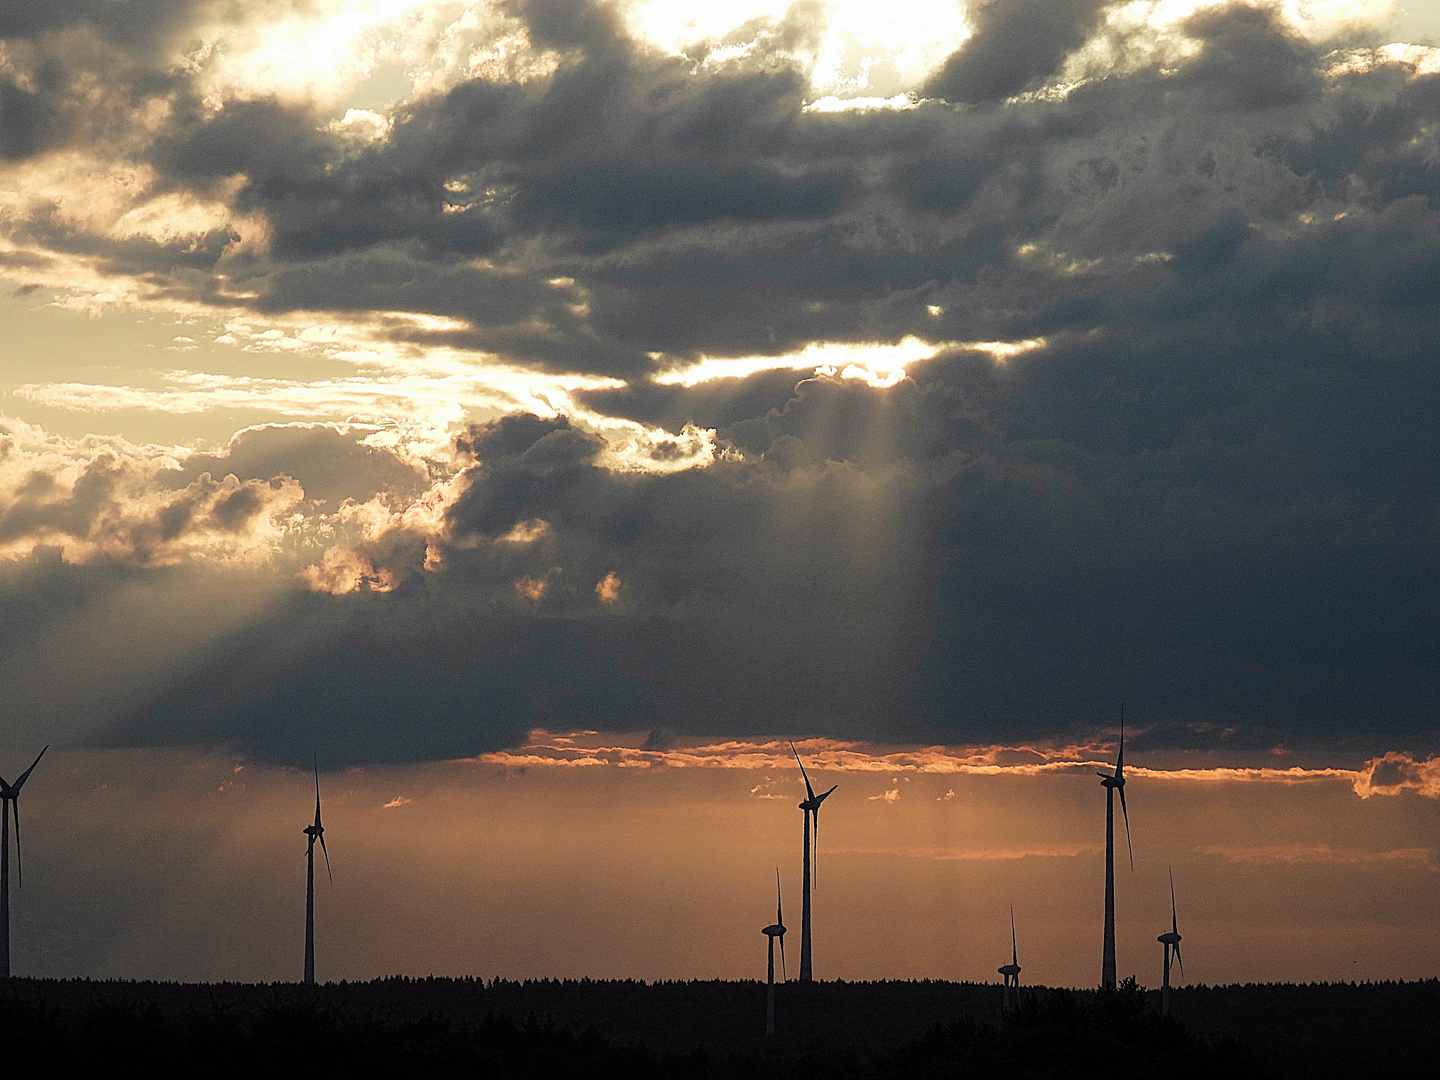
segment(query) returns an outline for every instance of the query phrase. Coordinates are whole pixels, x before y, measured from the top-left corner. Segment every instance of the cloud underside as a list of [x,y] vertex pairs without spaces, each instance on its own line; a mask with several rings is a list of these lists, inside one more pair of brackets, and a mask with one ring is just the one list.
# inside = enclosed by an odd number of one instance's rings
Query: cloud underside
[[[459,756],[516,745],[535,727],[958,740],[1103,724],[1120,697],[1148,716],[1155,750],[1219,743],[1252,749],[1347,737],[1370,753],[1433,731],[1440,448],[1435,332],[1440,259],[1440,76],[1426,51],[1378,50],[1361,32],[1316,42],[1272,11],[1233,5],[1196,13],[1164,40],[1121,39],[1107,4],[998,0],[974,12],[974,35],[926,79],[912,108],[808,111],[804,48],[818,16],[804,5],[752,32],[737,60],[674,56],[637,42],[610,8],[569,0],[529,0],[496,15],[535,64],[486,69],[347,123],[311,100],[212,90],[164,58],[197,6],[157,3],[150,31],[110,22],[109,5],[58,5],[0,18],[0,156],[15,193],[0,204],[0,271],[19,286],[76,283],[144,309],[229,322],[251,348],[290,346],[351,364],[371,388],[353,423],[255,427],[216,453],[53,439],[14,423],[0,443],[0,550],[14,561],[0,589],[14,647],[94,649],[88,628],[136,576],[265,567],[284,588],[255,620],[199,641],[155,641],[182,659],[124,699],[58,692],[46,715],[109,742],[230,741],[290,761],[324,740],[357,761]],[[38,381],[23,393],[46,407],[204,408],[204,393],[286,397],[290,416],[335,389],[172,373],[171,391]],[[901,377],[797,376],[795,355],[819,342],[891,345],[913,338],[926,346]],[[728,356],[749,366],[718,377],[679,377]],[[126,176],[81,205],[82,180]],[[1110,41],[1107,66],[1086,68],[1087,44]]]

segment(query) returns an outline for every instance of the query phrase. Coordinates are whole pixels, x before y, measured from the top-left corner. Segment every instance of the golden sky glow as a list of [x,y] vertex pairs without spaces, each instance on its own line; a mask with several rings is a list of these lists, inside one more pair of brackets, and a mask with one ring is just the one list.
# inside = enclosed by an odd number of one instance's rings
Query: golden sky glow
[[[529,977],[756,978],[764,971],[757,942],[778,865],[788,899],[798,894],[798,772],[768,761],[699,771],[683,767],[556,769],[481,761],[363,770],[321,776],[335,884],[317,890],[320,978],[363,978],[392,973]],[[62,754],[27,792],[27,887],[17,898],[17,965],[34,974],[264,979],[292,978],[303,899],[303,845],[293,841],[308,814],[306,776],[186,752]],[[1362,800],[1338,777],[1301,785],[1179,778],[1137,769],[1129,789],[1136,867],[1118,878],[1120,968],[1154,986],[1160,961],[1154,934],[1168,925],[1167,869],[1174,870],[1190,982],[1422,977],[1440,960],[1440,939],[1428,914],[1440,885],[1436,801],[1415,796]],[[1089,774],[832,769],[817,747],[811,779],[839,786],[821,823],[816,901],[816,973],[821,978],[925,977],[988,980],[1008,943],[1007,910],[1014,903],[1027,982],[1087,986],[1099,969],[1104,793]],[[74,911],[107,895],[128,897],[126,911],[106,903],[84,939],[69,937]],[[903,763],[904,751],[869,747],[869,762]],[[575,744],[617,741],[577,734]]]

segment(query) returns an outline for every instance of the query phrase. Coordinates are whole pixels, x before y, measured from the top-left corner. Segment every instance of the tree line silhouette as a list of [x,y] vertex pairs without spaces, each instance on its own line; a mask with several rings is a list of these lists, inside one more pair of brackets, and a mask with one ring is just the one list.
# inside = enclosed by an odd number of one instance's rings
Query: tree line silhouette
[[791,984],[781,1001],[811,1034],[770,1040],[754,1034],[764,1001],[764,985],[752,982],[503,981],[395,978],[321,986],[14,980],[0,989],[0,1040],[63,1075],[147,1076],[486,1077],[518,1080],[614,1076],[706,1080],[752,1077],[771,1080],[991,1077],[1009,1078],[1126,1077],[1350,1077],[1394,1070],[1423,1076],[1440,1046],[1432,1021],[1440,1001],[1440,983],[1190,988],[1174,991],[1176,1015],[1160,1015],[1155,995],[1127,978],[1114,991],[1025,990],[1002,1019],[996,986],[934,982]]

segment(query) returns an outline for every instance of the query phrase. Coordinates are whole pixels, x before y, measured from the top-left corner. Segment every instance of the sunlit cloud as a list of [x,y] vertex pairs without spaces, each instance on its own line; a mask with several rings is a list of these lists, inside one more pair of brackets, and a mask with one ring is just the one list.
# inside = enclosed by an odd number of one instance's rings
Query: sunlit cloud
[[1335,847],[1328,845],[1284,844],[1253,847],[1217,845],[1200,848],[1198,853],[1222,857],[1233,862],[1273,866],[1278,865],[1289,866],[1313,864],[1334,866],[1372,867],[1377,865],[1407,866],[1440,872],[1435,850],[1430,848],[1410,848],[1383,850],[1371,850]]
[[813,35],[794,57],[810,70],[812,94],[816,97],[855,97],[863,95],[887,99],[914,87],[970,34],[964,5],[945,0],[920,0],[900,6],[879,0],[835,0],[813,5],[798,5],[789,0],[727,0],[721,3],[675,2],[668,0],[643,0],[631,9],[631,24],[644,39],[667,51],[684,55],[705,42],[722,42],[719,60],[744,59],[767,24],[778,24],[788,16],[806,20]]
[[[1092,79],[1105,78],[1149,68],[1174,69],[1197,54],[1201,44],[1187,33],[1186,23],[1201,12],[1218,6],[1211,0],[1136,0],[1109,6],[1103,13],[1099,27],[1086,43],[1070,56],[1051,86],[1067,92]],[[1324,43],[1357,31],[1378,32],[1396,23],[1402,6],[1392,0],[1282,0],[1266,5],[1290,31],[1311,42]]]
[[313,591],[339,595],[344,595],[362,590],[383,593],[393,591],[399,584],[399,578],[387,568],[375,566],[369,558],[354,548],[335,546],[325,550],[319,563],[305,567],[297,573],[297,578]]
[[[712,380],[743,377],[767,370],[809,371],[821,375],[860,380],[877,387],[894,385],[904,378],[906,365],[935,357],[946,345],[931,343],[914,336],[908,336],[897,342],[812,342],[796,352],[771,356],[717,357],[703,356],[692,362],[671,366],[654,376],[654,381],[662,385],[693,387]],[[663,354],[654,354],[657,362],[664,362]]]
[[602,604],[611,605],[618,603],[624,583],[620,577],[614,571],[610,571],[596,584],[595,592]]
[[542,600],[548,590],[549,584],[547,580],[526,576],[515,582],[513,586],[516,594],[520,599],[533,604]]
[[217,24],[206,31],[204,44],[189,54],[186,62],[200,74],[203,85],[215,98],[273,96],[338,103],[384,63],[401,68],[420,68],[426,56],[462,29],[479,30],[482,22],[496,32],[502,24],[493,4],[414,0],[319,0],[280,12],[267,5],[257,5],[257,17]]
[[1345,51],[1335,54],[1326,70],[1327,77],[1332,78],[1369,71],[1381,65],[1399,65],[1408,69],[1411,77],[1440,74],[1440,47],[1402,43],[1392,43],[1378,48]]
[[104,557],[146,566],[172,566],[196,557],[217,564],[257,564],[273,561],[304,526],[304,491],[293,479],[241,480],[232,475],[215,476],[207,472],[182,485],[164,483],[160,475],[177,469],[185,453],[181,448],[132,444],[120,438],[63,439],[18,420],[0,416],[0,521],[5,526],[0,559],[28,558],[38,548],[50,548],[67,561],[80,563]]
[[1104,850],[1103,844],[1070,843],[1047,845],[998,847],[950,847],[901,845],[868,847],[850,846],[837,848],[830,855],[875,855],[918,860],[950,862],[1009,862],[1024,859],[1050,859],[1071,858],[1098,853]]
[[1033,350],[1045,347],[1048,343],[1045,338],[1032,338],[1015,341],[976,341],[957,343],[954,348],[987,353],[998,363],[1003,363]]
[[918,103],[911,94],[898,94],[888,98],[870,97],[843,98],[831,95],[814,100],[804,107],[804,111],[815,113],[834,113],[883,109],[902,110],[916,108]]
[[1440,797],[1440,758],[1415,759],[1411,754],[1392,751],[1367,762],[1365,768],[1361,770],[1354,783],[1356,793],[1363,798],[1379,795],[1392,796],[1408,791],[1430,798]]
[[[1047,743],[909,748],[827,739],[808,739],[795,742],[812,772],[923,774],[927,775],[1026,776],[1078,774],[1113,769],[1113,744],[1057,744]],[[643,737],[598,733],[573,733],[560,739],[538,728],[521,748],[479,755],[475,761],[510,767],[587,768],[607,766],[768,770],[789,770],[793,765],[789,740],[728,740],[646,749]],[[1391,752],[1358,768],[1247,767],[1161,768],[1128,765],[1127,776],[1145,781],[1209,783],[1258,783],[1283,785],[1344,782],[1363,798],[1411,791],[1431,798],[1440,797],[1440,759],[1414,760],[1410,755]],[[900,798],[898,787],[868,798],[892,803]]]

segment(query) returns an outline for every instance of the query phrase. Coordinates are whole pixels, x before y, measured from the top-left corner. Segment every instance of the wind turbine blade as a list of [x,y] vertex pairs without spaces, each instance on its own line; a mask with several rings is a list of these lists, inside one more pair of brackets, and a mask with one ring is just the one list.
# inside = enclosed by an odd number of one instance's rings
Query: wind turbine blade
[[13,786],[13,791],[18,794],[21,788],[48,749],[48,743],[42,750],[30,767],[25,770],[17,779]]
[[788,981],[788,971],[786,966],[784,940],[783,932],[779,937],[780,950],[782,955],[782,981]]
[[814,800],[814,791],[808,779],[808,775],[805,770],[802,762],[792,741],[790,744],[802,774],[807,791],[808,798]]
[[1010,911],[1012,928],[1012,965],[1018,966],[1018,954],[1017,949],[1013,906]]
[[18,810],[18,798],[12,799],[15,819],[16,849],[17,879],[18,885],[23,887],[23,867],[21,857],[21,841],[20,818]]
[[1124,705],[1122,701],[1120,711],[1120,728],[1119,745],[1117,755],[1116,777],[1120,778],[1123,774],[1124,725]]
[[777,885],[777,914],[776,925],[783,927],[783,914],[781,894],[781,888],[779,872],[777,867],[776,875]]
[[832,785],[832,788],[819,795],[816,799],[817,804],[823,802],[839,786],[838,785]]
[[1174,945],[1174,954],[1179,967],[1181,976],[1183,977],[1183,960],[1181,956],[1179,942],[1177,941]]
[[1133,872],[1133,850],[1128,823],[1128,811],[1126,808],[1126,803],[1123,785],[1118,788],[1126,830],[1127,846],[1129,853],[1130,864]]
[[318,779],[318,760],[314,768],[316,800],[315,819],[314,823],[317,828],[321,823],[321,808],[320,791]]
[[1172,932],[1178,934],[1178,927],[1176,913],[1175,895],[1173,881],[1173,869],[1170,872],[1170,887],[1172,902]]
[[333,884],[333,874],[331,870],[324,838],[323,833],[319,836],[319,840],[326,863],[327,875]]

